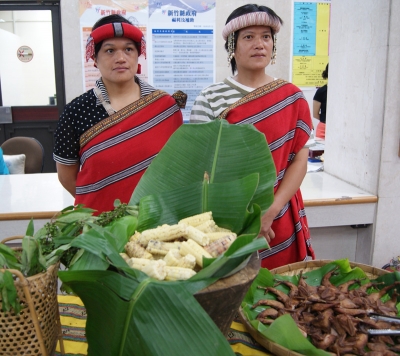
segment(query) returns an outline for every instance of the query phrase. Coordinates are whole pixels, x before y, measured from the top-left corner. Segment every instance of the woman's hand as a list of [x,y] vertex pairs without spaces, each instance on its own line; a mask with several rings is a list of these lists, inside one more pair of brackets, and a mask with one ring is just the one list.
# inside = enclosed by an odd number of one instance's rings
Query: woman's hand
[[261,228],[259,236],[260,238],[261,236],[265,237],[268,243],[275,237],[275,234],[271,227],[273,221],[275,217],[270,208],[262,217],[261,220]]
[[293,196],[299,188],[307,171],[307,165],[309,148],[302,148],[295,156],[291,164],[287,169],[280,185],[274,195],[274,201],[261,219],[261,228],[259,236],[264,236],[267,240],[268,244],[275,236],[275,234],[271,227],[272,223],[281,210],[285,205]]

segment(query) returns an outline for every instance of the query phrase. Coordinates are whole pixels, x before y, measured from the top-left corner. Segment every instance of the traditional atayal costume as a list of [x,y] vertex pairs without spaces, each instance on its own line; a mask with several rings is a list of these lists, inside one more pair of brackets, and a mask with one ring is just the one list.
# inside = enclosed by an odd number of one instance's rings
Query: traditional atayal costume
[[[216,83],[204,89],[197,98],[192,108],[190,122],[195,123],[207,122],[216,118],[225,119],[232,124],[252,124],[265,135],[276,167],[277,179],[274,186],[274,192],[278,189],[288,168],[296,155],[302,148],[307,146],[311,133],[312,123],[308,105],[301,90],[292,84],[279,79],[256,89],[245,86],[231,78],[226,78],[224,82]],[[271,226],[275,234],[275,238],[271,240],[270,249],[260,251],[261,263],[262,267],[271,269],[280,266],[304,260],[311,256],[315,258],[311,245],[307,221],[300,189],[294,195],[275,218]],[[225,25],[222,33],[228,52],[228,64],[233,60],[235,49],[234,32],[249,26],[270,26],[274,41],[271,63],[275,63],[276,53],[276,34],[280,28],[281,22],[280,18],[264,11],[248,13],[234,18]]]
[[[56,133],[56,143],[53,156],[56,161],[63,164],[80,164],[80,169],[77,176],[75,203],[94,209],[99,213],[113,209],[115,198],[125,202],[129,201],[135,187],[148,166],[165,144],[169,138],[183,122],[182,115],[175,99],[164,91],[157,90],[136,77],[134,79],[140,87],[141,98],[116,112],[112,109],[106,89],[101,79],[96,83],[96,87],[83,94],[67,105],[59,121]],[[125,37],[131,38],[137,35],[134,26],[124,23],[120,24],[108,24],[100,27],[93,32],[95,40],[89,38],[88,47],[89,59],[93,56],[93,46],[106,36],[113,37],[119,31],[120,37],[124,37],[124,33],[121,29],[133,31],[133,35],[128,32]],[[96,31],[105,27],[107,31],[100,33],[102,37],[96,39]],[[140,42],[136,36],[135,42]]]
[[[274,185],[274,192],[278,189],[286,170],[296,154],[307,145],[311,131],[312,124],[308,104],[301,90],[292,84],[279,79],[257,89],[253,89],[242,85],[231,78],[227,78],[224,82],[218,83],[205,88],[197,98],[192,109],[191,122],[205,122],[216,118],[225,119],[232,124],[253,124],[260,132],[264,133],[273,157],[277,173],[277,179]],[[307,259],[307,256],[315,257],[310,241],[310,236],[300,188],[276,217],[271,227],[275,234],[275,238],[270,241],[271,248],[260,252],[261,262],[262,267],[271,269],[283,265]]]

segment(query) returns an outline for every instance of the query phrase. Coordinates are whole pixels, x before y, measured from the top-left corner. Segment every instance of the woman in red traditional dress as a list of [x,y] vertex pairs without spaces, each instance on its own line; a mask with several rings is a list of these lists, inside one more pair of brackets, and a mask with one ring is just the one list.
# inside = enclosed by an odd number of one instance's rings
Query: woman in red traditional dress
[[135,76],[140,73],[139,55],[146,55],[143,33],[121,15],[110,15],[101,19],[94,25],[86,47],[86,60],[92,59],[102,75],[94,88],[81,95],[66,106],[60,118],[55,135],[55,146],[53,156],[55,161],[60,182],[75,198],[75,203],[97,210],[97,214],[114,209],[114,202],[117,198],[122,202],[129,202],[132,193],[143,173],[173,133],[183,122],[182,115],[175,99],[165,92],[157,90]]
[[275,163],[277,178],[274,188],[274,202],[263,215],[260,236],[264,236],[270,244],[271,248],[260,252],[261,266],[269,269],[314,257],[314,253],[310,243],[310,237],[300,187],[307,170],[308,146],[312,128],[312,123],[308,104],[301,90],[292,84],[280,79],[273,78],[265,72],[265,68],[276,60],[276,36],[282,23],[281,18],[270,8],[249,3],[234,10],[227,20],[223,32],[225,47],[228,52],[228,62],[231,66],[233,75],[222,82],[214,84],[204,89],[197,98],[192,109],[190,121],[195,124],[216,119],[224,119],[233,124],[252,124],[265,135]]

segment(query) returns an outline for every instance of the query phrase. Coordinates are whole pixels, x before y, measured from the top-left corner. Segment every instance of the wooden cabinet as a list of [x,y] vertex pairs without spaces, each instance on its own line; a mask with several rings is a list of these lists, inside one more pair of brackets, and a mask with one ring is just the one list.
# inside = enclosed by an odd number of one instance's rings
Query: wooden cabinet
[[56,172],[56,166],[52,156],[53,155],[54,141],[54,133],[58,123],[59,113],[57,106],[35,106],[33,107],[12,107],[13,123],[0,125],[0,145],[6,140],[12,137],[23,136],[36,138],[43,146],[45,154],[44,167],[43,172],[46,173]]

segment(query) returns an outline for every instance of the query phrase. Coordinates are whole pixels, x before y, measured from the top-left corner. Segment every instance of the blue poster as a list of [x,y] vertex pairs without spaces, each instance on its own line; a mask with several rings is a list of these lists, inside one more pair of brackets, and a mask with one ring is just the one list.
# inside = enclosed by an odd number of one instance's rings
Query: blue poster
[[316,34],[317,4],[310,2],[295,2],[294,7],[294,22],[293,45],[293,56],[314,56],[316,53]]

